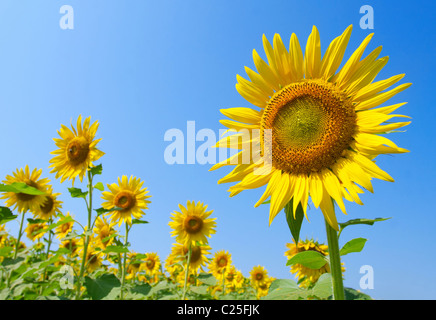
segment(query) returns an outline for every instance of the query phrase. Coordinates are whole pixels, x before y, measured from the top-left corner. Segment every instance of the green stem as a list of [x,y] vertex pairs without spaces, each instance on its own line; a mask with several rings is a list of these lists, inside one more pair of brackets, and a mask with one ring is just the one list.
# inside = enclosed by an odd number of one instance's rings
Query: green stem
[[22,213],[22,218],[20,223],[20,227],[18,235],[17,240],[15,247],[14,260],[17,258],[18,250],[22,234],[22,232],[24,221],[25,212]]
[[185,300],[187,289],[187,283],[189,275],[189,269],[191,257],[192,249],[192,245],[190,242],[188,250],[187,263],[185,271],[185,275],[184,286],[183,298],[181,299]]
[[345,300],[345,296],[343,283],[342,270],[340,256],[339,248],[338,235],[337,231],[331,227],[329,223],[325,220],[326,229],[328,244],[328,249],[330,262],[330,266],[333,286],[333,296],[335,300]]
[[[123,263],[122,268],[121,283],[120,296],[120,300],[123,300],[124,298],[124,286],[125,282],[126,266],[127,254],[125,251],[123,254]],[[127,247],[128,241],[129,225],[126,223],[125,245],[125,247]]]
[[76,300],[79,299],[83,277],[85,269],[86,260],[89,241],[89,237],[88,233],[91,229],[92,207],[92,193],[93,189],[92,182],[92,175],[90,170],[88,170],[88,195],[89,201],[87,201],[88,217],[88,226],[87,233],[85,237],[85,241],[84,245],[82,261],[79,275],[76,296]]

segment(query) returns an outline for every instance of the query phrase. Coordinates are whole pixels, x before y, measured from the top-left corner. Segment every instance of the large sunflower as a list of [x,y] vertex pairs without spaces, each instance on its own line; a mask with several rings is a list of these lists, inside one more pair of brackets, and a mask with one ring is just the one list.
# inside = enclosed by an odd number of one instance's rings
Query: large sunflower
[[[390,114],[405,103],[375,108],[412,84],[408,83],[386,90],[403,78],[404,74],[397,75],[384,80],[373,82],[376,76],[388,61],[388,57],[378,58],[382,47],[375,49],[362,60],[363,53],[373,35],[368,35],[338,72],[353,26],[348,27],[341,36],[334,39],[322,57],[318,29],[314,26],[308,39],[304,55],[296,35],[292,34],[288,51],[277,33],[273,38],[273,47],[264,35],[263,43],[268,63],[261,59],[257,52],[253,51],[254,63],[258,72],[245,68],[250,80],[237,76],[236,90],[248,101],[258,108],[231,108],[220,111],[232,120],[220,120],[230,131],[249,132],[251,140],[240,141],[241,133],[227,136],[220,140],[216,146],[241,150],[235,155],[213,166],[211,170],[227,165],[237,165],[233,170],[218,183],[237,182],[229,189],[231,197],[244,190],[257,188],[267,185],[264,193],[255,206],[257,207],[270,197],[270,224],[279,211],[292,200],[294,212],[300,202],[306,214],[309,195],[316,208],[320,208],[329,224],[337,230],[338,226],[332,199],[337,203],[342,212],[346,212],[343,198],[361,204],[358,194],[363,192],[361,187],[372,192],[371,178],[393,181],[392,177],[376,165],[373,159],[380,154],[408,152],[381,135],[404,126],[411,122],[387,122],[392,118],[405,116]],[[240,162],[251,146],[258,146],[259,152],[252,152],[249,161]]]
[[180,212],[176,211],[172,214],[171,220],[168,225],[173,229],[172,236],[176,236],[176,242],[188,244],[198,241],[204,244],[208,243],[207,237],[211,237],[211,234],[215,233],[216,221],[215,223],[216,218],[208,218],[212,213],[214,211],[207,211],[207,206],[200,202],[188,201],[186,209],[183,205],[179,204]]
[[47,194],[46,194],[44,203],[39,207],[39,210],[34,211],[34,215],[38,218],[42,219],[47,220],[54,217],[58,214],[61,213],[60,209],[62,208],[62,204],[63,202],[57,199],[60,194],[61,193],[55,193],[54,194],[53,189],[50,185],[47,190]]
[[89,167],[93,167],[93,162],[98,160],[101,156],[105,155],[103,151],[98,150],[96,146],[101,139],[94,139],[99,125],[98,121],[95,121],[91,126],[90,123],[91,116],[85,119],[82,127],[82,116],[80,115],[77,120],[77,131],[72,124],[71,126],[71,130],[63,124],[58,132],[61,138],[53,138],[58,149],[50,153],[56,156],[50,160],[51,165],[48,167],[53,168],[51,173],[56,172],[56,178],[61,177],[61,182],[67,179],[72,179],[73,182],[78,175],[81,182]]
[[119,223],[119,227],[124,222],[130,225],[132,224],[132,218],[140,219],[144,213],[143,210],[148,209],[147,204],[152,202],[148,200],[146,200],[152,196],[147,196],[147,188],[142,188],[144,182],[137,178],[132,176],[128,179],[124,174],[121,178],[118,178],[118,184],[114,183],[110,185],[107,185],[110,191],[102,192],[102,198],[107,201],[102,203],[102,207],[109,210],[114,209],[111,213],[111,220]]
[[[1,199],[6,199],[5,203],[7,207],[12,207],[20,212],[28,212],[26,211],[36,212],[40,210],[41,206],[43,206],[46,200],[46,194],[36,195],[11,192],[5,192],[0,198]],[[7,184],[11,184],[16,182],[20,183],[24,183],[45,193],[46,193],[49,187],[49,180],[46,178],[40,178],[42,171],[42,169],[37,170],[36,168],[30,173],[29,167],[27,164],[23,170],[22,168],[18,169],[12,175],[7,175],[3,183]]]

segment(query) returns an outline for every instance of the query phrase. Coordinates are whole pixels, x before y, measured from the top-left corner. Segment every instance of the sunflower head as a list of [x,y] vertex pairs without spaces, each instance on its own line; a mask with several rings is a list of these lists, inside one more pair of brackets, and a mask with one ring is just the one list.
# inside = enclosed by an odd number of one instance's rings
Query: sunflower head
[[[30,211],[35,213],[40,211],[40,208],[43,207],[46,201],[46,194],[36,195],[11,192],[5,192],[0,198],[1,199],[6,199],[5,204],[9,207],[16,209],[20,212],[25,212]],[[11,184],[16,182],[25,184],[45,193],[47,193],[49,187],[48,183],[51,182],[46,178],[40,178],[43,169],[34,169],[31,173],[27,164],[24,169],[22,168],[18,169],[11,175],[7,175],[3,183],[7,184]]]
[[95,221],[94,233],[96,237],[96,245],[102,249],[102,250],[106,249],[106,247],[112,244],[114,240],[114,236],[115,236],[117,232],[114,228],[114,227],[116,223],[112,222],[108,222],[106,218],[101,216],[99,216]]
[[[254,49],[253,56],[256,71],[245,67],[249,80],[237,75],[236,89],[254,108],[239,107],[220,110],[228,119],[219,121],[235,134],[225,137],[217,143],[218,147],[231,148],[241,150],[238,154],[213,166],[211,171],[230,164],[236,166],[228,175],[221,179],[218,183],[235,182],[229,189],[231,197],[245,190],[267,186],[256,207],[270,198],[269,224],[288,202],[293,201],[294,213],[300,203],[306,215],[309,195],[315,207],[321,209],[327,222],[338,231],[338,226],[332,200],[346,213],[343,199],[363,204],[359,197],[363,188],[372,192],[371,178],[389,181],[394,180],[374,163],[374,158],[382,154],[409,152],[381,135],[407,125],[409,121],[393,122],[392,118],[405,116],[390,113],[405,103],[381,107],[379,106],[412,84],[408,83],[389,88],[403,78],[404,74],[376,81],[376,76],[388,61],[387,57],[378,58],[382,47],[377,48],[362,59],[363,53],[374,34],[368,35],[340,69],[353,26],[349,26],[341,35],[333,40],[322,56],[318,29],[314,26],[303,51],[295,34],[291,35],[289,48],[286,48],[278,34],[274,36],[272,45],[264,35],[263,44],[267,60],[263,60]],[[237,137],[241,130],[249,133],[249,140],[241,143]],[[251,155],[249,162],[240,163],[240,156],[247,152]],[[259,145],[259,150],[253,151],[249,147]]]
[[152,276],[159,274],[161,265],[160,259],[157,253],[147,253],[146,256],[143,260],[143,269],[146,273],[147,275]]
[[[199,243],[192,243],[191,246],[191,255],[189,260],[190,262],[189,269],[194,270],[198,272],[201,268],[206,266],[209,260],[207,256],[210,254],[211,247],[207,245]],[[173,263],[181,262],[186,265],[188,258],[189,246],[186,244],[175,243],[172,247],[171,254]]]
[[60,194],[61,193],[54,193],[52,188],[50,185],[47,190],[47,194],[46,194],[44,203],[40,206],[39,210],[35,211],[34,213],[36,217],[41,219],[48,220],[49,220],[61,213],[62,203],[63,202],[57,199]]
[[58,149],[50,153],[55,155],[50,161],[52,170],[51,173],[56,172],[56,178],[61,178],[61,182],[70,179],[74,182],[75,179],[78,175],[81,182],[89,167],[93,167],[93,162],[101,158],[105,154],[97,148],[97,144],[102,139],[94,139],[99,125],[100,124],[96,121],[90,126],[91,117],[85,119],[82,127],[82,116],[80,115],[77,120],[76,129],[72,124],[70,129],[64,125],[61,125],[61,128],[58,132],[60,139],[55,137],[54,141]]
[[28,238],[32,241],[35,241],[43,237],[46,231],[45,231],[48,227],[46,223],[29,223],[25,229],[26,234]]
[[119,227],[123,222],[132,225],[132,219],[140,219],[144,213],[143,210],[148,209],[148,204],[152,202],[146,199],[149,199],[147,188],[143,188],[143,182],[138,178],[132,176],[128,179],[124,174],[121,178],[118,178],[118,183],[108,184],[107,186],[109,190],[102,192],[102,199],[106,201],[102,203],[102,207],[106,209],[116,209],[110,212],[112,221],[118,223]]
[[190,244],[197,241],[204,244],[208,243],[207,237],[211,237],[211,234],[215,234],[216,221],[215,223],[216,218],[208,218],[212,213],[214,211],[207,211],[207,206],[200,202],[188,201],[186,207],[180,204],[179,203],[180,212],[176,211],[173,213],[169,225],[173,230],[171,234],[176,237],[177,242],[186,244]]
[[[295,274],[301,287],[308,287],[314,284],[319,278],[322,274],[330,272],[330,268],[328,263],[326,261],[326,264],[318,269],[313,269],[309,268],[297,263],[291,266],[291,273]],[[286,245],[289,250],[285,251],[285,256],[289,259],[293,257],[297,253],[305,251],[315,251],[320,253],[325,256],[328,255],[328,246],[317,242],[312,239],[308,240],[300,241],[296,244],[293,242]],[[342,269],[343,273],[345,270],[343,267]]]
[[268,273],[266,269],[262,266],[259,265],[259,266],[252,267],[254,268],[250,271],[250,279],[252,284],[255,288],[262,287],[266,282],[268,278]]
[[[71,220],[73,221],[63,223],[56,227],[55,231],[57,239],[62,239],[66,237],[73,229],[74,224],[74,220]],[[67,212],[65,216],[66,217],[71,217],[71,216],[70,212]]]
[[222,251],[216,251],[213,257],[208,266],[209,270],[214,276],[215,278],[219,279],[223,279],[223,278],[227,269],[231,267],[232,263],[232,259],[231,255],[228,251],[220,250]]

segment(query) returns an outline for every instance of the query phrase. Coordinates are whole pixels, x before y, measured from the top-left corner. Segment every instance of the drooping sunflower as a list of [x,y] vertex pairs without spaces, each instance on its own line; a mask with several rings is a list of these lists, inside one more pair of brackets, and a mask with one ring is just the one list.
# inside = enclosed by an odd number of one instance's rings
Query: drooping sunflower
[[213,257],[208,266],[209,270],[213,275],[215,278],[219,279],[223,279],[225,271],[232,265],[232,259],[231,255],[228,251],[222,250],[215,252],[215,253]]
[[[292,265],[290,270],[297,278],[300,286],[304,287],[308,287],[315,283],[319,278],[322,274],[330,272],[330,266],[326,261],[326,264],[318,269],[313,269],[309,268],[297,263]],[[307,251],[315,251],[320,253],[325,256],[328,255],[328,246],[324,244],[320,244],[312,239],[307,239],[303,241],[301,239],[296,245],[295,242],[286,244],[288,250],[284,253],[288,260],[296,254],[300,252]],[[346,268],[342,267],[342,272],[344,272]]]
[[[4,204],[8,207],[13,208],[13,210],[18,209],[19,212],[28,212],[26,211],[36,212],[43,206],[46,200],[46,194],[36,195],[11,192],[5,192],[0,198],[1,199],[6,199]],[[24,169],[23,168],[17,169],[12,175],[7,175],[5,180],[2,182],[5,184],[11,184],[16,182],[20,183],[24,183],[27,185],[37,189],[42,192],[46,193],[48,188],[49,179],[40,177],[42,173],[42,169],[35,169],[30,173],[29,167],[27,164]]]
[[85,119],[82,127],[82,116],[80,115],[77,120],[76,128],[71,124],[71,130],[64,125],[61,125],[61,129],[57,132],[61,138],[53,138],[58,149],[50,153],[56,156],[50,160],[51,165],[48,167],[53,168],[51,172],[52,173],[56,172],[56,179],[60,177],[62,182],[69,178],[74,183],[76,177],[79,176],[80,181],[83,181],[83,177],[87,172],[88,168],[93,166],[93,162],[101,158],[105,154],[97,148],[97,144],[102,139],[95,139],[95,137],[99,124],[97,120],[90,126],[91,116]]
[[114,236],[117,232],[114,227],[117,224],[114,222],[108,222],[106,218],[101,216],[100,216],[96,218],[95,223],[94,232],[95,236],[96,246],[105,251],[106,247],[112,244],[114,240]]
[[262,266],[258,265],[259,266],[254,266],[250,272],[250,278],[252,285],[256,288],[263,286],[266,282],[268,278],[268,273],[266,269]]
[[172,216],[169,225],[173,230],[171,234],[176,237],[176,242],[187,244],[198,241],[204,244],[208,243],[207,238],[216,232],[215,229],[216,225],[215,218],[207,218],[212,214],[213,210],[207,211],[207,206],[200,202],[188,201],[186,209],[183,205],[179,204],[179,208],[181,212],[175,211],[171,214]]
[[106,209],[117,209],[110,212],[112,221],[117,222],[119,226],[124,222],[131,226],[132,222],[132,218],[140,219],[144,213],[143,210],[148,209],[148,204],[152,202],[146,199],[149,199],[147,188],[142,188],[144,182],[137,178],[132,176],[128,179],[124,174],[121,178],[118,178],[118,184],[114,183],[107,186],[110,191],[106,191],[102,192],[102,199],[106,201],[102,203],[102,207]]
[[54,193],[53,191],[53,187],[49,186],[46,194],[44,203],[39,208],[39,210],[34,211],[34,213],[35,217],[46,220],[48,220],[54,217],[58,214],[61,213],[62,204],[63,202],[57,199],[60,194],[61,193]]
[[[234,169],[217,183],[236,182],[229,188],[231,197],[244,190],[267,186],[255,208],[270,198],[269,224],[290,200],[295,211],[300,203],[306,215],[309,196],[315,207],[320,208],[326,220],[337,231],[338,227],[332,198],[345,214],[344,199],[362,204],[358,194],[363,192],[363,188],[373,193],[371,179],[375,178],[387,181],[393,181],[392,177],[375,164],[374,158],[381,154],[409,152],[381,135],[405,126],[411,122],[389,122],[392,118],[405,116],[390,113],[406,103],[402,103],[381,107],[377,107],[412,84],[407,83],[388,89],[403,78],[404,74],[373,82],[376,76],[388,61],[388,57],[378,58],[382,47],[377,48],[362,59],[363,52],[374,34],[368,35],[339,70],[351,34],[352,26],[348,27],[343,34],[332,41],[322,57],[319,33],[315,25],[308,39],[304,53],[295,34],[291,35],[289,49],[285,47],[279,35],[275,34],[272,46],[264,34],[263,41],[267,63],[253,50],[253,58],[257,72],[245,67],[249,80],[238,75],[236,89],[245,99],[257,108],[238,107],[220,110],[228,119],[219,121],[231,131],[239,133],[226,136],[217,143],[218,147],[242,150],[231,157],[213,166],[212,170],[228,165],[235,165]],[[249,133],[248,138],[241,142],[242,130]],[[248,161],[243,157],[248,152]]]
[[[197,272],[201,270],[202,268],[206,266],[209,261],[208,257],[206,256],[210,254],[211,247],[207,245],[203,244],[191,244],[191,253],[189,269]],[[187,244],[174,243],[171,250],[171,254],[173,263],[182,262],[186,265],[187,261],[187,257],[189,249]]]

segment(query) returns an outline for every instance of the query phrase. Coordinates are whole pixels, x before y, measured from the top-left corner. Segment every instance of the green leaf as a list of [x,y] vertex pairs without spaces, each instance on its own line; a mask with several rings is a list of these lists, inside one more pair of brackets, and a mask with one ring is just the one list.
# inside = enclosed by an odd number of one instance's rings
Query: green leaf
[[333,295],[332,281],[331,274],[329,273],[323,273],[319,278],[313,288],[308,290],[308,295],[309,297],[313,297],[319,299],[326,299]]
[[345,299],[348,300],[373,300],[370,296],[354,289],[345,287],[347,288],[344,288],[345,294]]
[[212,274],[204,273],[200,273],[197,278],[199,281],[209,286],[214,286],[217,284],[217,280]]
[[100,191],[104,191],[104,186],[102,182],[98,182],[98,183],[94,185],[94,188],[100,190]]
[[68,188],[68,189],[70,193],[73,198],[82,198],[86,199],[88,192],[85,192],[78,188],[71,187],[73,188]]
[[46,229],[43,231],[48,231],[56,228],[61,225],[66,223],[73,222],[74,220],[71,216],[67,216],[65,217],[59,221],[55,223],[50,224],[50,226]]
[[343,229],[348,226],[351,225],[364,224],[369,225],[373,225],[375,222],[384,221],[392,218],[381,218],[369,219],[365,219],[361,218],[363,219],[353,219],[343,223],[339,223],[340,228]]
[[28,218],[27,220],[29,224],[38,224],[47,222],[47,220],[41,219],[36,219]]
[[286,218],[287,222],[295,243],[298,243],[299,239],[299,236],[302,224],[304,217],[304,212],[300,202],[298,205],[295,213],[295,217],[294,218],[293,209],[293,200],[291,199],[286,205],[284,209],[285,210]]
[[120,246],[110,245],[111,246],[107,246],[103,252],[106,253],[128,253],[129,251],[129,249],[124,246]]
[[4,184],[0,184],[0,192],[8,192],[21,193],[33,195],[43,195],[46,193],[45,192],[38,190],[38,189],[21,182],[13,182],[13,183],[5,185]]
[[308,268],[313,269],[318,269],[322,267],[328,262],[325,256],[320,253],[316,251],[303,251],[296,254],[291,258],[288,261],[286,265],[290,265],[298,263]]
[[91,168],[90,169],[91,174],[92,176],[99,175],[101,174],[103,169],[102,168],[102,164],[100,164]]
[[10,255],[8,254],[14,250],[14,249],[15,248],[11,247],[7,246],[9,247],[0,247],[0,257],[4,257]]
[[17,218],[17,215],[14,215],[11,210],[7,207],[0,206],[0,225],[13,220]]
[[135,224],[145,224],[149,223],[148,221],[136,219],[132,219],[132,225]]
[[100,300],[107,296],[111,292],[113,288],[120,287],[120,282],[116,276],[112,274],[105,274],[95,279],[93,279],[88,276],[85,277],[85,286],[89,295],[90,295],[93,300]]
[[343,256],[349,253],[356,252],[360,252],[363,248],[364,247],[367,240],[368,239],[360,238],[355,238],[357,239],[353,239],[346,243],[340,250],[340,255]]
[[277,279],[272,282],[269,289],[268,295],[261,299],[268,300],[296,300],[300,299],[304,297],[306,293],[304,289],[301,289],[295,281],[288,279]]

